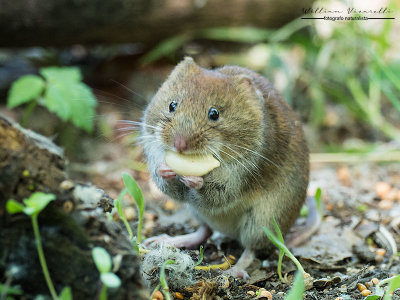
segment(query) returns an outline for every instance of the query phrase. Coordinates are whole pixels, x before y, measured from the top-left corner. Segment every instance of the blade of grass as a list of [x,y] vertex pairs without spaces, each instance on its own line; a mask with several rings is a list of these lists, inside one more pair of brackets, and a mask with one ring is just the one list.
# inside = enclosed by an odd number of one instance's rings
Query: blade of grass
[[274,235],[268,228],[264,227],[263,228],[263,229],[265,233],[270,240],[276,247],[284,252],[296,265],[299,270],[300,270],[304,275],[305,271],[298,260],[297,259],[289,250],[279,239],[279,238]]
[[160,281],[162,288],[163,286],[163,291],[166,298],[166,300],[170,300],[172,299],[170,295],[169,290],[168,284],[166,278],[165,269],[167,265],[171,264],[175,264],[175,261],[173,260],[169,260],[165,261],[161,268],[160,273]]
[[[279,249],[279,254],[277,270],[279,278],[283,282],[285,281],[282,275],[281,268],[282,270],[282,263],[284,255],[284,251],[280,248]],[[284,241],[283,236],[277,223],[275,219],[273,219],[273,222],[274,228],[279,240],[283,245],[284,243]]]
[[135,180],[129,174],[125,173],[122,174],[122,175],[124,183],[129,193],[135,201],[137,205],[139,212],[139,219],[137,231],[137,241],[140,245],[141,241],[141,233],[143,221],[143,216],[145,203],[144,202],[143,195],[140,188]]
[[114,200],[114,205],[116,208],[119,216],[123,222],[127,230],[129,235],[129,239],[132,240],[133,236],[133,232],[122,209],[122,200],[124,196],[128,191],[128,189],[126,188],[124,188],[119,195],[117,199]]
[[303,294],[305,289],[304,278],[303,280],[303,275],[302,273],[298,271],[295,277],[294,283],[291,289],[284,299],[287,300],[296,300],[303,299]]
[[200,265],[203,260],[203,247],[201,244],[200,248],[199,252],[200,250],[200,257],[198,261],[195,265],[195,267],[199,265]]

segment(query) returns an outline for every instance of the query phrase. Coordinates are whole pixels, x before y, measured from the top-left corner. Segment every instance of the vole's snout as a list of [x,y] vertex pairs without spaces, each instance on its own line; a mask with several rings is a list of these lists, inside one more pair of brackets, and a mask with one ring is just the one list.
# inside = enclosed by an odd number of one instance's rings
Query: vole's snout
[[182,135],[176,135],[174,139],[174,146],[179,153],[181,153],[187,150],[187,138]]

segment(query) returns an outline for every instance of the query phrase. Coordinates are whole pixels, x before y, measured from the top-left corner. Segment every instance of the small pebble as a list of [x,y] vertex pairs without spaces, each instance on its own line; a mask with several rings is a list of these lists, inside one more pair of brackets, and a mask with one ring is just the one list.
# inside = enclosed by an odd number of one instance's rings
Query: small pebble
[[270,300],[272,300],[272,294],[268,291],[265,290],[261,291],[258,297],[264,297]]
[[60,188],[64,190],[68,190],[73,188],[74,187],[74,183],[70,180],[65,180],[60,183]]
[[360,283],[358,283],[357,286],[358,290],[361,292],[366,289],[367,289],[365,285]]
[[350,171],[348,167],[339,167],[341,168],[337,169],[337,174],[338,178],[342,184],[346,186],[350,186],[351,184],[351,176]]
[[361,294],[361,295],[365,297],[366,296],[370,295],[372,292],[370,290],[366,289],[362,291]]
[[175,297],[178,299],[184,299],[183,295],[179,292],[175,292]]
[[385,256],[386,254],[386,250],[382,248],[380,248],[376,250],[376,255]]
[[155,219],[155,215],[153,213],[149,212],[144,212],[144,219],[147,221],[154,221]]
[[124,214],[125,216],[128,221],[132,221],[135,217],[136,213],[135,209],[131,206],[127,206],[129,207],[124,208]]
[[255,294],[255,292],[253,291],[248,291],[247,294],[251,295],[249,296],[254,296]]
[[63,205],[63,211],[68,214],[69,213],[73,210],[74,205],[73,205],[72,201],[68,201],[68,200],[64,202]]
[[380,281],[376,278],[372,278],[371,281],[374,285],[377,285],[379,282]]
[[367,288],[371,288],[373,286],[372,282],[365,282],[365,285]]
[[382,263],[384,259],[384,256],[378,255],[375,256],[375,261],[378,263]]
[[380,198],[384,198],[389,192],[391,190],[391,186],[388,183],[384,182],[378,182],[375,186],[376,193]]
[[343,298],[341,297],[336,297],[335,300],[343,300]]
[[155,291],[153,295],[153,296],[152,300],[162,300],[164,299],[163,294],[159,291]]

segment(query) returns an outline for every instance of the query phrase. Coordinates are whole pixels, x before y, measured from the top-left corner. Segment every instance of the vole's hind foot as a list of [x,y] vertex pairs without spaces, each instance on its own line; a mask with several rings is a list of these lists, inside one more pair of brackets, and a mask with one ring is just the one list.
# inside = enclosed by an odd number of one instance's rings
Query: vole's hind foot
[[164,179],[171,179],[176,178],[176,173],[169,167],[164,163],[160,164],[158,169],[157,171],[158,175],[162,177]]
[[198,230],[192,233],[184,235],[176,236],[172,237],[166,234],[164,234],[146,239],[143,244],[148,247],[155,244],[164,242],[178,248],[182,248],[184,247],[189,249],[196,248],[201,244],[206,241],[209,236],[210,236],[212,232],[210,228],[204,225],[200,226]]
[[241,278],[246,280],[250,278],[249,274],[244,270],[252,263],[255,258],[255,253],[251,250],[248,248],[246,248],[239,259],[237,263],[231,268],[225,271],[227,275],[231,275],[237,278]]
[[194,189],[200,189],[203,185],[204,181],[202,177],[196,176],[182,176],[180,179],[180,181],[186,185],[188,187]]

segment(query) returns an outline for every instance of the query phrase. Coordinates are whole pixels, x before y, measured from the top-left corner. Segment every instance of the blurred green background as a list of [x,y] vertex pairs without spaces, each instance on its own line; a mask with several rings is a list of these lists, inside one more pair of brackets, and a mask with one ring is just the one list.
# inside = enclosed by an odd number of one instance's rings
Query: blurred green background
[[[186,55],[192,56],[200,66],[209,68],[230,64],[245,66],[265,75],[284,96],[303,121],[312,152],[348,152],[363,153],[377,150],[383,158],[389,152],[396,152],[400,147],[400,48],[398,12],[399,6],[397,2],[390,2],[389,6],[397,19],[340,22],[334,21],[296,19],[276,30],[250,27],[218,27],[184,32],[163,40],[150,50],[142,51],[134,44],[87,47],[79,45],[63,49],[45,48],[33,48],[18,50],[0,50],[0,59],[3,69],[13,59],[24,70],[21,74],[38,73],[39,67],[54,66],[75,66],[81,69],[84,81],[92,90],[99,104],[93,117],[89,113],[85,116],[94,122],[94,127],[86,124],[87,133],[72,126],[68,118],[61,120],[43,108],[35,108],[35,112],[24,123],[28,126],[49,136],[53,135],[77,159],[86,160],[81,151],[83,147],[104,136],[108,142],[118,141],[116,132],[118,119],[138,120],[144,107],[173,67],[178,62]],[[3,91],[1,95],[2,112],[19,121],[24,114],[24,105],[8,110],[4,108],[9,91]]]

